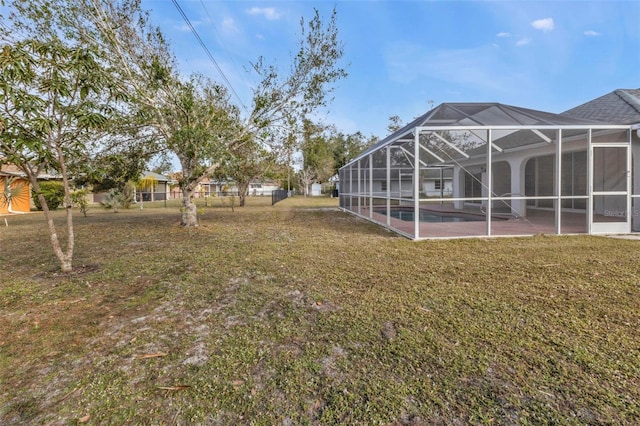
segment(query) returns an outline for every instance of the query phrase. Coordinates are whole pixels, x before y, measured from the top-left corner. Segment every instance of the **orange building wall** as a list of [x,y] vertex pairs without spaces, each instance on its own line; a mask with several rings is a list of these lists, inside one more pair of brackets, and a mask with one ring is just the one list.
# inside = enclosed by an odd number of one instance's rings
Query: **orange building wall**
[[[16,179],[11,185],[12,189],[20,188],[17,194],[11,197],[10,205],[5,202],[4,198],[0,199],[0,214],[6,214],[12,212],[30,212],[30,186],[27,180],[21,179]],[[5,178],[0,176],[0,191],[4,191],[5,187]]]

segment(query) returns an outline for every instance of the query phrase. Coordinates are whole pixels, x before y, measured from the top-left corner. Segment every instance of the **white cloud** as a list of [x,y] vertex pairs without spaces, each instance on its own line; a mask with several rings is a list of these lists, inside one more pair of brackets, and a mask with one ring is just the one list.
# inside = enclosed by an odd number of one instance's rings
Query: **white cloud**
[[588,30],[584,32],[585,37],[586,36],[591,36],[591,37],[603,35],[601,33],[593,30]]
[[501,32],[496,35],[498,37],[511,37],[511,34],[507,32]]
[[522,80],[528,78],[517,73],[508,61],[506,63],[499,50],[490,45],[469,49],[440,50],[427,53],[422,46],[396,43],[388,46],[385,53],[389,80],[402,85],[410,85],[418,81],[423,85],[425,79],[435,81],[446,82],[449,90],[459,90],[469,88],[475,91],[482,90],[498,93],[509,93],[527,84]]
[[546,32],[550,31],[554,29],[554,23],[553,18],[546,18],[542,19],[536,20],[531,23],[531,26],[536,29],[541,30],[544,32]]
[[239,33],[239,30],[234,19],[232,18],[224,18],[221,24],[222,31],[226,33]]
[[523,46],[528,44],[531,43],[531,39],[529,38],[522,38],[516,42],[516,46]]
[[246,11],[249,15],[261,15],[268,20],[277,20],[280,18],[280,14],[276,10],[275,8],[271,7],[262,8],[258,7],[254,7]]
[[[187,24],[185,23],[181,25],[179,25],[174,27],[177,31],[184,32],[186,32],[191,31],[191,27]],[[195,28],[199,26],[202,22],[203,21],[191,21],[192,26]]]

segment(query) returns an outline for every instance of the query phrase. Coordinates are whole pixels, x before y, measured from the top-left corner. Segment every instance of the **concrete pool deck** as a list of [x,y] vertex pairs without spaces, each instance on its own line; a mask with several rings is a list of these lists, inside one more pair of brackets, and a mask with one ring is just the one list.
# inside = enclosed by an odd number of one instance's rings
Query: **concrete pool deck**
[[[544,234],[556,235],[555,212],[548,210],[528,209],[526,217],[515,217],[502,214],[492,215],[491,228],[491,236],[520,236]],[[475,237],[487,236],[487,222],[483,221],[457,222],[439,222],[435,223],[419,222],[419,238],[442,238]],[[373,212],[367,207],[361,207],[358,213],[362,216],[409,236],[414,236],[414,222],[388,217],[384,214],[376,213],[376,210],[385,206],[374,206]],[[561,216],[561,234],[587,234],[587,218],[585,213],[562,211]],[[465,215],[483,215],[478,209],[455,209],[450,205],[430,205],[421,209],[438,214]],[[640,239],[640,234],[618,235],[618,237],[630,237],[629,239]],[[602,222],[608,218],[600,218]]]

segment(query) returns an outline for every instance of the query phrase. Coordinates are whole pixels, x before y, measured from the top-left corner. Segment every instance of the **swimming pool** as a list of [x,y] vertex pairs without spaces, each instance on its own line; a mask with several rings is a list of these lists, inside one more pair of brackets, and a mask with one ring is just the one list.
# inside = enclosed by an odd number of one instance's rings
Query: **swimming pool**
[[[439,212],[424,210],[420,210],[419,221],[429,223],[456,222],[464,222],[485,221],[485,217],[478,215],[467,215],[443,212]],[[392,208],[390,214],[393,218],[405,221],[414,222],[414,210],[401,208]],[[375,209],[374,211],[379,214],[386,215],[388,211],[384,208],[380,209]]]

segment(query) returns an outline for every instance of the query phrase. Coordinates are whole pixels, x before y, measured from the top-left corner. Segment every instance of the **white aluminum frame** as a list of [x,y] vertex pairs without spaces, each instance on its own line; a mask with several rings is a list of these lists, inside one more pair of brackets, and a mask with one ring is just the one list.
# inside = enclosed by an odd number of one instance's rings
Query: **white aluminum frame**
[[[358,157],[343,167],[349,167],[349,188],[353,188],[353,167],[349,166],[356,163],[358,177],[357,194],[352,193],[340,194],[351,198],[359,198],[357,210],[353,208],[353,201],[349,201],[349,208],[341,207],[341,209],[379,224],[395,232],[415,240],[421,239],[434,238],[420,235],[420,210],[421,202],[434,202],[479,201],[486,204],[486,227],[484,235],[471,235],[467,237],[493,236],[492,223],[493,201],[532,200],[554,200],[555,234],[562,234],[562,201],[566,199],[586,199],[586,234],[617,233],[630,233],[632,225],[633,199],[640,198],[640,194],[634,194],[632,190],[632,131],[634,127],[630,125],[529,125],[522,126],[508,125],[506,126],[416,126],[413,131],[413,139],[394,139],[376,149],[386,149],[386,194],[382,197],[373,195],[373,151]],[[468,131],[479,137],[480,132],[486,132],[486,152],[485,157],[486,177],[483,186],[490,188],[483,197],[432,198],[420,199],[420,165],[429,166],[420,159],[420,148],[444,164],[441,158],[421,144],[420,139],[421,134],[433,134],[469,160],[469,155],[459,150],[439,135],[436,131]],[[549,196],[532,196],[512,195],[508,197],[493,195],[493,150],[503,154],[505,149],[496,145],[493,139],[493,131],[510,131],[530,130],[537,135],[548,145],[554,141],[542,133],[543,129],[556,131],[554,195]],[[587,130],[587,195],[562,196],[562,176],[563,130]],[[594,160],[593,149],[599,147],[626,147],[627,170],[626,191],[593,191]],[[406,157],[413,166],[413,179],[412,198],[405,198],[401,190],[397,197],[391,196],[391,152],[392,148],[401,148],[405,154],[413,157],[413,161]],[[627,197],[626,222],[594,222],[593,208],[594,196],[601,195],[622,195]],[[413,204],[413,231],[409,233],[393,227],[391,217],[391,200]],[[627,142],[592,142],[593,132],[600,130],[629,130]],[[373,208],[375,199],[384,199],[386,203],[386,220],[383,224],[374,219]],[[361,160],[368,157],[369,193],[364,195],[361,186]],[[413,154],[405,148],[391,145],[397,141],[410,142],[414,142]],[[369,213],[365,216],[362,211],[362,198],[369,198]],[[523,147],[510,148],[508,152],[526,149]],[[459,237],[434,237],[438,238],[461,238]],[[403,178],[399,177],[399,184]]]

